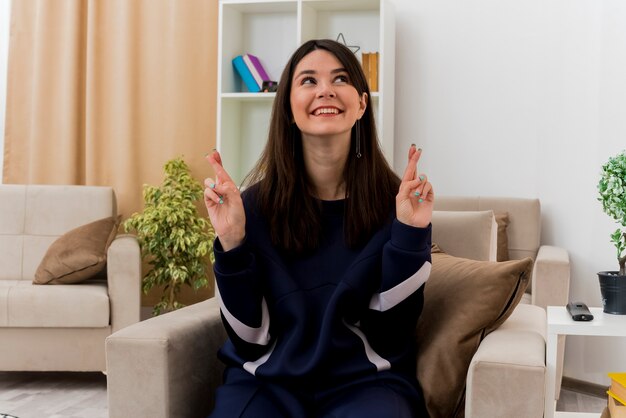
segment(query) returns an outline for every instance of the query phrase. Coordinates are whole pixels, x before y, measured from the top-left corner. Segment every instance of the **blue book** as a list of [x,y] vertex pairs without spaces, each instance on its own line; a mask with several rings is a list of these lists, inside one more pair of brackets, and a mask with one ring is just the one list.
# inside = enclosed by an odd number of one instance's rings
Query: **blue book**
[[248,68],[242,56],[240,55],[232,60],[233,65],[237,73],[239,74],[248,90],[248,91],[253,92],[258,92],[261,90],[261,86],[257,84],[252,74]]

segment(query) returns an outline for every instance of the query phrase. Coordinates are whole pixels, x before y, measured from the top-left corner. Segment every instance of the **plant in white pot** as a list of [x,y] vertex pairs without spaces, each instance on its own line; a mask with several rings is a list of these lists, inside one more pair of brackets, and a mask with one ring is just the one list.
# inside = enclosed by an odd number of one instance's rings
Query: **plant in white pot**
[[598,184],[599,198],[605,213],[612,217],[620,226],[611,236],[611,241],[616,246],[619,271],[606,271],[598,273],[602,295],[604,312],[615,314],[626,314],[626,184],[626,151],[622,151],[617,156],[611,157],[607,163],[602,166],[601,178]]

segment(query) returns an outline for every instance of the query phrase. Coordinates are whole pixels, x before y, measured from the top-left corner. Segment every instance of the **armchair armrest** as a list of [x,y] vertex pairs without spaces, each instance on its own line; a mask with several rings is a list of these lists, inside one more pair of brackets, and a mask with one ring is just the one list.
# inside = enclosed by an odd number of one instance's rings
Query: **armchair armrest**
[[570,263],[568,254],[566,250],[555,246],[541,246],[538,251],[533,270],[532,283],[532,304],[545,308],[550,305],[564,306],[568,303],[569,297],[570,275]]
[[497,329],[485,337],[471,361],[466,382],[466,395],[465,414],[466,418],[479,417],[542,417],[544,408],[546,313],[541,307],[520,303],[508,319]]
[[111,315],[111,333],[140,321],[141,263],[141,257],[139,245],[136,238],[131,235],[118,235],[110,245],[107,255],[107,276]]
[[194,305],[132,325],[109,336],[106,341],[109,418],[143,417],[164,418],[207,417],[215,401],[212,394],[221,382],[224,367],[215,354],[227,337],[221,321],[218,301],[213,298]]
[[[569,300],[570,274],[570,264],[568,254],[566,250],[558,247],[550,246],[540,246],[534,265],[532,283],[532,304],[545,308],[550,305],[561,306],[565,306]],[[566,336],[559,334],[557,345],[557,361],[556,370],[555,393],[558,400],[560,392],[563,372],[565,342]]]

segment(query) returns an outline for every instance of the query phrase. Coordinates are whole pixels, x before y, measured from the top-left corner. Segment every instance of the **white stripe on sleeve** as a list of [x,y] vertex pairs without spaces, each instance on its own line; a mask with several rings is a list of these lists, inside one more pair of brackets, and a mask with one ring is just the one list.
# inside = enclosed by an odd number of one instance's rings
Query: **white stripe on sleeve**
[[377,371],[387,370],[391,368],[390,362],[378,354],[374,350],[370,345],[365,335],[358,327],[358,322],[356,326],[348,324],[344,319],[344,324],[362,340],[364,347],[366,355],[369,361],[376,366]]
[[270,348],[267,353],[266,353],[258,359],[254,361],[247,362],[243,364],[243,368],[251,374],[256,375],[257,368],[266,363],[269,358],[273,352],[276,345],[276,340]]
[[380,311],[382,312],[392,308],[404,300],[416,291],[427,281],[431,271],[432,266],[430,262],[425,262],[423,266],[414,274],[399,284],[383,292],[374,294],[370,302],[369,308],[373,310]]
[[238,320],[226,307],[219,293],[219,289],[216,285],[216,295],[218,298],[222,312],[229,325],[241,339],[249,343],[263,345],[267,345],[270,340],[269,329],[270,319],[267,304],[265,298],[262,299],[262,319],[260,327],[256,328],[250,327]]

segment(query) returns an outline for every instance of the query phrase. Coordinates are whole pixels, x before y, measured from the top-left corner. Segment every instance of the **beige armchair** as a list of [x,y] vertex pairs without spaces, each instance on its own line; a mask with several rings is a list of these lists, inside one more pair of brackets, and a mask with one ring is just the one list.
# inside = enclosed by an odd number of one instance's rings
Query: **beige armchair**
[[[212,395],[220,383],[223,366],[215,354],[227,336],[221,322],[218,303],[214,298],[165,315],[144,321],[117,332],[106,339],[109,412],[111,418],[138,417],[206,417],[211,410],[214,402]],[[545,361],[545,310],[533,304],[520,304],[503,324],[484,338],[473,357],[467,374],[465,412],[466,417],[539,417],[543,416]],[[436,211],[486,211],[507,212],[509,216],[508,237],[510,258],[531,257],[535,259],[533,285],[526,301],[563,305],[567,300],[569,281],[569,266],[565,250],[540,246],[540,208],[538,200],[502,198],[458,198],[438,197]],[[479,250],[483,259],[489,259],[492,252],[495,222],[489,222],[486,233],[479,232],[486,229],[473,224],[463,226],[455,224],[454,217],[439,213],[433,220],[433,241],[452,254],[459,256]],[[462,236],[458,228],[466,228]],[[455,226],[448,229],[443,224]]]
[[[496,331],[486,337],[473,359],[468,374],[466,402],[466,415],[479,417],[496,416],[520,416],[503,413],[494,413],[493,406],[501,404],[504,399],[510,399],[511,412],[522,410],[534,402],[527,402],[530,397],[543,401],[545,362],[545,308],[550,305],[567,305],[569,298],[570,274],[569,255],[565,249],[541,244],[541,207],[539,199],[484,197],[445,197],[437,197],[435,211],[492,211],[497,215],[507,214],[508,220],[506,230],[509,259],[531,257],[534,261],[532,280],[520,305],[509,319]],[[559,336],[556,390],[557,398],[560,391],[564,355],[565,337]],[[519,396],[520,387],[510,384],[514,375],[504,374],[515,369],[520,382],[529,381],[523,398]],[[464,257],[471,246],[455,249],[454,255]],[[442,238],[447,242],[453,242],[458,238],[454,235]],[[530,345],[541,345],[544,349],[540,352],[531,349]],[[541,417],[540,407],[536,405],[536,414],[531,416]],[[536,341],[537,331],[543,337],[543,341]],[[491,247],[490,258],[493,259],[495,250]],[[533,307],[542,307],[543,313],[538,311]],[[523,403],[519,408],[515,409],[515,403]],[[521,366],[512,370],[514,365]],[[536,382],[531,387],[530,382]],[[443,232],[454,233],[448,230]]]
[[[106,366],[104,344],[105,338],[113,332],[139,321],[140,305],[141,258],[136,238],[126,235],[118,236],[109,245],[104,272],[83,282],[72,284],[32,284],[36,272],[49,247],[60,237],[77,227],[117,215],[117,206],[113,189],[109,187],[45,185],[0,185],[0,371],[104,371]],[[114,221],[109,221],[105,235],[111,239],[116,232]],[[75,251],[65,251],[74,262],[78,257]]]

